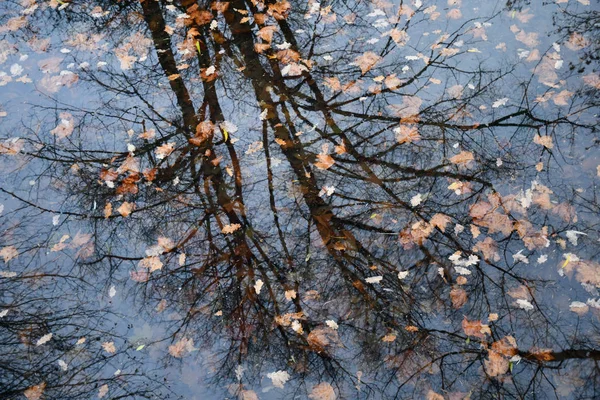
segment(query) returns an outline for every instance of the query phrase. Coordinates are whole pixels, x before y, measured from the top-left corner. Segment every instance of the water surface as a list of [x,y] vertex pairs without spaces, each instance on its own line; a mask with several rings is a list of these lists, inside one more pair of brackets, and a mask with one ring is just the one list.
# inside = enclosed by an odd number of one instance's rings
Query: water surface
[[360,1],[235,1],[153,0],[129,1],[6,0],[0,3],[0,399],[330,399],[591,399],[600,397],[600,248],[598,183],[600,168],[598,131],[600,6],[597,0],[521,1],[464,0]]

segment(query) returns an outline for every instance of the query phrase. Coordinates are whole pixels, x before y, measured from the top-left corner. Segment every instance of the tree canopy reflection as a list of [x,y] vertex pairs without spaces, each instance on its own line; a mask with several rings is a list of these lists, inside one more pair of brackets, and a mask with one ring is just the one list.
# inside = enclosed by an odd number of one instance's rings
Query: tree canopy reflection
[[208,398],[431,398],[594,398],[598,392],[598,321],[600,274],[597,251],[597,125],[599,77],[595,58],[597,11],[585,0],[539,5],[490,1],[333,2],[245,1],[22,1],[3,2],[0,23],[0,51],[3,121],[0,146],[2,207],[0,239],[2,306],[1,398]]

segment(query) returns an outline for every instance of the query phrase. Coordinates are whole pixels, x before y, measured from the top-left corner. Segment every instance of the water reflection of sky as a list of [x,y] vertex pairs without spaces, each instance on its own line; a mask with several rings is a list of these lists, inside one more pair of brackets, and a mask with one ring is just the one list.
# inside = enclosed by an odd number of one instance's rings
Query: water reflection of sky
[[598,262],[597,141],[598,87],[597,56],[598,4],[584,0],[551,3],[480,1],[343,2],[321,3],[253,2],[207,3],[191,1],[4,1],[0,6],[0,256],[1,398],[29,398],[288,398],[597,398],[598,324],[600,269]]

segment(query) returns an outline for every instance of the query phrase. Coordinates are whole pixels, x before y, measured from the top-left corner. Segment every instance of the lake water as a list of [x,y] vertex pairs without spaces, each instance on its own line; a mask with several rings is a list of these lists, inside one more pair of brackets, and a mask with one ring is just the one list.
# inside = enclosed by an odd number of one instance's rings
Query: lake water
[[318,1],[70,0],[5,0],[0,3],[0,399],[449,399],[592,399],[600,397],[600,139],[598,128],[600,97],[600,4],[597,0],[499,1],[486,0]]

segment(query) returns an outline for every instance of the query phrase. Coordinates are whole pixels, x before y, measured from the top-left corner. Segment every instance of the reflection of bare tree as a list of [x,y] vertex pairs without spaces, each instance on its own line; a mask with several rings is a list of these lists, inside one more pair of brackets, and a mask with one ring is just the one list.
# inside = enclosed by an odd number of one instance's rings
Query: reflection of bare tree
[[[7,399],[22,398],[23,394],[28,398],[38,398],[43,395],[47,398],[85,399],[94,397],[105,390],[116,398],[150,398],[161,391],[168,393],[159,383],[154,383],[150,378],[150,368],[141,367],[136,360],[135,350],[118,334],[111,331],[112,326],[105,322],[120,317],[111,311],[103,309],[97,305],[94,296],[85,296],[86,291],[93,293],[98,289],[85,279],[91,279],[91,274],[82,275],[59,267],[55,264],[66,261],[56,256],[52,261],[38,254],[31,262],[36,268],[11,261],[11,273],[4,271],[0,286],[4,308],[0,325],[0,345],[2,349],[0,360],[0,397]],[[118,348],[114,350],[107,346],[117,343]]]
[[[596,328],[585,333],[565,322],[542,294],[553,281],[523,268],[527,256],[546,248],[550,238],[574,227],[590,233],[595,222],[578,221],[569,183],[550,187],[541,184],[533,166],[541,161],[548,169],[561,141],[577,131],[593,131],[594,125],[583,117],[591,104],[575,99],[569,111],[549,110],[534,102],[527,80],[515,82],[514,105],[506,109],[492,106],[502,83],[515,79],[519,65],[490,70],[484,62],[467,68],[458,65],[457,42],[476,43],[478,33],[465,26],[417,48],[405,47],[403,35],[428,18],[420,14],[396,23],[378,54],[352,44],[330,52],[337,57],[328,65],[318,65],[311,59],[340,28],[370,33],[372,26],[359,15],[365,4],[343,4],[355,10],[355,25],[335,20],[308,38],[296,33],[312,24],[287,2],[233,2],[204,4],[189,0],[166,3],[147,0],[117,5],[97,1],[108,13],[98,26],[102,32],[123,23],[110,36],[122,64],[139,51],[131,36],[153,48],[148,61],[135,69],[144,79],[115,70],[81,73],[87,85],[127,96],[122,102],[105,100],[101,111],[57,104],[56,108],[76,116],[79,126],[63,141],[51,142],[41,135],[29,137],[23,154],[45,167],[47,180],[69,171],[74,180],[58,190],[66,196],[64,215],[89,221],[95,236],[94,254],[78,265],[107,269],[116,276],[135,264],[130,277],[139,282],[139,298],[150,313],[175,311],[178,318],[162,320],[168,330],[172,356],[181,358],[196,346],[215,354],[215,381],[230,384],[243,364],[247,368],[238,390],[254,388],[266,370],[288,369],[309,382],[330,382],[342,394],[359,386],[368,396],[395,397],[416,396],[429,390],[522,398],[554,385],[556,379],[583,379],[572,372],[599,359]],[[132,151],[123,150],[123,139],[94,137],[105,128],[123,123],[143,132]],[[245,140],[261,151],[264,163],[251,168],[235,139]],[[415,49],[422,64],[402,76],[398,64]],[[53,210],[7,188],[2,190],[40,211]],[[585,370],[590,383],[586,393],[593,393],[598,374],[594,366]],[[177,34],[172,34],[173,12],[186,13]],[[431,99],[420,99],[432,83],[445,78]],[[518,175],[521,187],[515,192],[503,178]],[[99,206],[91,212],[82,211],[92,198]],[[81,369],[101,371],[102,362]],[[534,309],[528,316],[515,303]],[[250,114],[260,125],[242,122]],[[86,23],[86,16],[73,12],[72,17]],[[332,18],[325,10],[317,18]],[[134,9],[139,19],[129,20]],[[156,100],[157,92],[169,100]],[[235,133],[231,121],[240,125]]]

